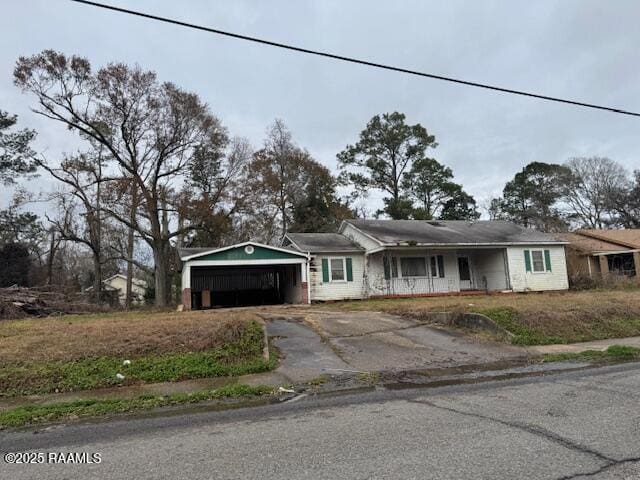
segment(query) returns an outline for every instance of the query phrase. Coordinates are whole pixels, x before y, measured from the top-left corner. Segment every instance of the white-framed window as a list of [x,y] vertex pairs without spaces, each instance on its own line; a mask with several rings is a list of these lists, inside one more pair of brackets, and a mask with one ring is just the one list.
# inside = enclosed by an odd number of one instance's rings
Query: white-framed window
[[330,282],[346,282],[346,257],[338,257],[336,258],[330,258],[328,264],[329,262],[329,276]]
[[541,273],[546,271],[545,267],[544,250],[531,250],[532,271],[536,273]]
[[427,276],[426,260],[425,257],[400,257],[400,264],[402,277],[423,277]]

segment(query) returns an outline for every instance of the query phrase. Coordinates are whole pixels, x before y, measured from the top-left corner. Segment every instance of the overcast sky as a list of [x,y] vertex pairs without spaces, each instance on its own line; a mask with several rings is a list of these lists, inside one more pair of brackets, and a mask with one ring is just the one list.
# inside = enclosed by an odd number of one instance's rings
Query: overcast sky
[[[454,171],[457,180],[480,202],[500,193],[505,182],[530,161],[563,162],[571,156],[606,155],[630,169],[639,168],[640,118],[539,101],[308,56],[115,13],[62,0],[3,1],[0,19],[0,108],[20,115],[20,125],[38,130],[37,149],[52,159],[77,147],[76,138],[52,122],[29,112],[34,99],[21,93],[12,83],[12,69],[18,56],[33,54],[48,48],[88,57],[95,68],[111,61],[122,61],[155,70],[161,78],[198,93],[234,135],[246,136],[256,146],[260,146],[267,125],[276,117],[284,119],[299,145],[308,149],[316,159],[336,171],[336,153],[355,140],[372,115],[396,110],[405,113],[409,123],[422,123],[440,144],[431,154]],[[640,2],[635,0],[485,1],[290,1],[104,0],[116,5],[244,34],[428,72],[627,109],[640,112]],[[29,183],[32,189],[51,188],[51,182],[44,178]],[[0,204],[5,204],[10,194],[6,188],[0,195]]]

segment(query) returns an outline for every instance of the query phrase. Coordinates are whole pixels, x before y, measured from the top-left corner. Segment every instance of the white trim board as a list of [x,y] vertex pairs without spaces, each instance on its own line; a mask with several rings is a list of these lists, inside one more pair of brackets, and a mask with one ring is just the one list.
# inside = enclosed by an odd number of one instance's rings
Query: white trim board
[[182,262],[187,261],[195,258],[225,251],[232,249],[246,247],[244,246],[250,245],[255,247],[259,247],[281,252],[303,257],[308,258],[307,254],[284,248],[263,244],[256,242],[249,241],[229,246],[217,248],[202,252],[186,256],[187,257],[181,257]]
[[201,266],[208,266],[212,267],[223,266],[234,266],[267,265],[284,265],[299,264],[303,265],[307,263],[307,258],[301,258],[299,259],[281,259],[247,260],[223,260],[219,261],[211,260],[192,260],[186,261],[184,267]]

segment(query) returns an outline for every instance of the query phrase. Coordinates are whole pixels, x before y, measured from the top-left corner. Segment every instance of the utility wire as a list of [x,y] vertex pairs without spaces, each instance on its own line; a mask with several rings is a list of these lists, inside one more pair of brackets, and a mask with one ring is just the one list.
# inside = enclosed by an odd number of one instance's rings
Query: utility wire
[[465,85],[480,88],[511,94],[529,97],[543,100],[607,111],[620,114],[640,117],[640,113],[589,103],[577,101],[507,88],[428,73],[374,62],[317,50],[313,50],[305,48],[221,30],[185,22],[169,18],[86,0],[69,0],[74,2],[126,14],[216,34],[224,36],[293,51],[376,68]]

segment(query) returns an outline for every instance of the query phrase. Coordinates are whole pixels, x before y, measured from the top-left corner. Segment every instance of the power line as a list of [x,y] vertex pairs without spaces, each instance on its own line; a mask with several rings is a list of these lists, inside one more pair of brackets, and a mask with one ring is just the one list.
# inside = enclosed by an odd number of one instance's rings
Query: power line
[[640,113],[589,103],[566,99],[486,84],[412,70],[336,54],[328,52],[319,51],[235,33],[185,22],[169,18],[86,0],[70,0],[70,1],[130,15],[203,31],[233,38],[293,51],[376,68],[459,84],[511,94],[529,97],[549,101],[607,111],[620,114],[640,117]]

